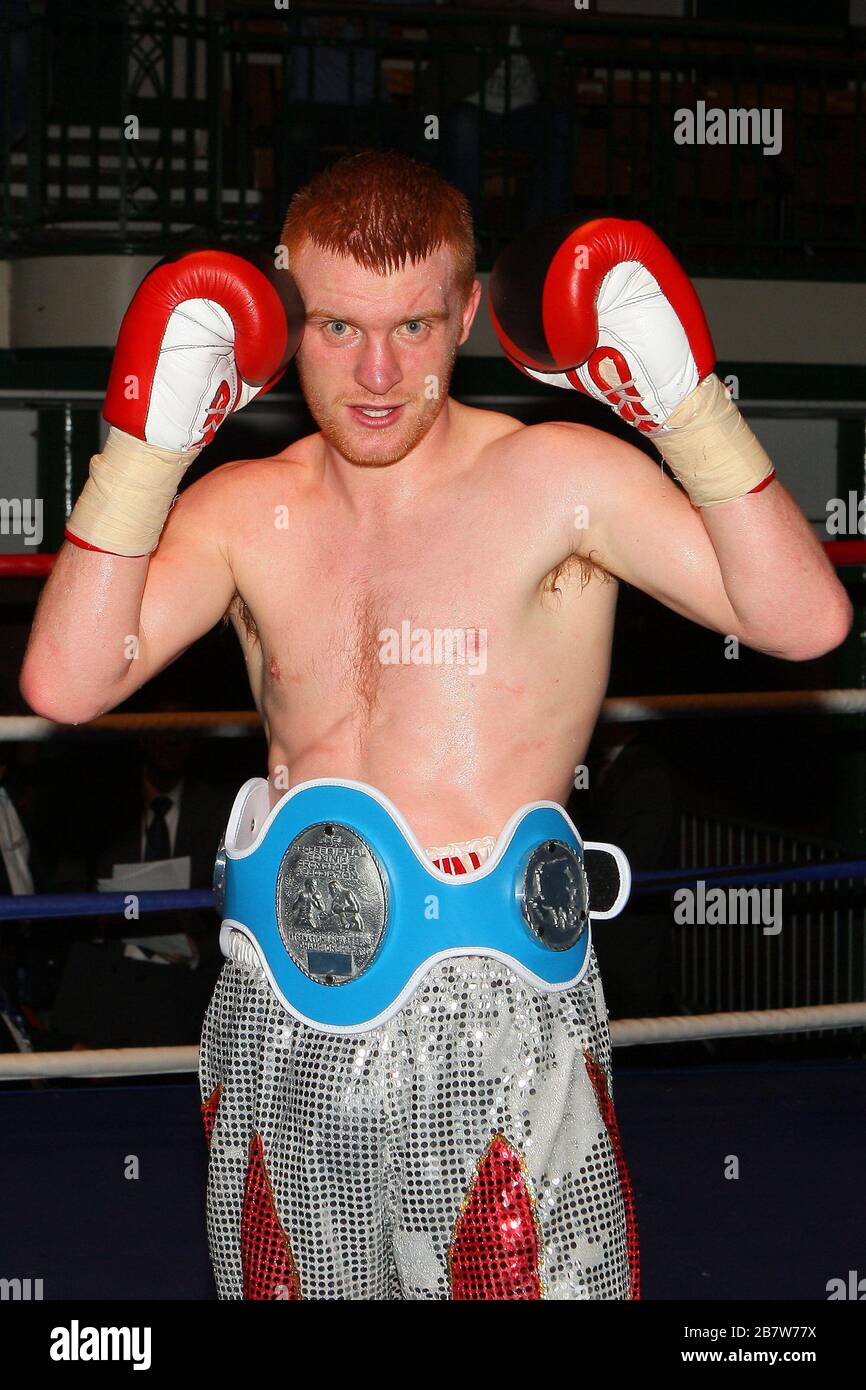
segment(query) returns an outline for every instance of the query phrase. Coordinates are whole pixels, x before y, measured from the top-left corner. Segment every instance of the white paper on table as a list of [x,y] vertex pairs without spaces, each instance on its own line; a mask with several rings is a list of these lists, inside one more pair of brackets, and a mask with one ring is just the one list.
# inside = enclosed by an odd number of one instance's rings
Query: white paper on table
[[165,860],[128,864],[114,864],[112,877],[98,879],[97,886],[99,892],[132,892],[177,890],[190,889],[191,865],[190,855]]
[[[181,890],[190,888],[191,862],[189,855],[164,860],[114,865],[112,878],[98,878],[98,892],[116,892],[131,894],[147,891]],[[121,938],[125,944],[125,954],[131,958],[149,959],[157,963],[179,958],[197,964],[197,952],[186,932],[156,936],[133,936]]]

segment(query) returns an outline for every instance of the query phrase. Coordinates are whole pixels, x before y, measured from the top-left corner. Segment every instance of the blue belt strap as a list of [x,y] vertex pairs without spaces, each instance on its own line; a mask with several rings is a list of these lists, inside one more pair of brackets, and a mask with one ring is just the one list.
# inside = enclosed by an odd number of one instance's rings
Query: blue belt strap
[[[564,843],[582,861],[582,843],[566,813],[548,802],[530,807],[515,822],[504,846],[498,841],[491,859],[472,876],[444,876],[420,854],[388,807],[358,784],[311,783],[286,796],[251,849],[236,850],[229,840],[224,855],[223,941],[227,932],[238,931],[251,942],[279,997],[294,1016],[330,1031],[359,1031],[395,1013],[435,962],[450,955],[478,955],[503,960],[538,989],[553,990],[577,983],[587,970],[590,947],[590,919],[576,942],[562,950],[545,945],[525,919],[522,902],[526,869],[533,852],[546,841]],[[288,848],[299,834],[322,822],[350,828],[372,852],[384,883],[386,921],[379,949],[362,974],[334,985],[314,980],[295,963],[281,935],[277,903],[277,879]]]

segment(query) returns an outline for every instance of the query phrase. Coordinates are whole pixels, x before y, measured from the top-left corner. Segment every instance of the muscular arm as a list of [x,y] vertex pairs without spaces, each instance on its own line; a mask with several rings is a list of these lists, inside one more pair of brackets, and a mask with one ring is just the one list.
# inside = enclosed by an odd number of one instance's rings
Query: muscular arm
[[698,510],[655,462],[628,443],[582,425],[543,425],[524,433],[542,433],[540,454],[548,450],[562,476],[571,481],[558,483],[571,508],[586,506],[588,526],[571,534],[578,551],[684,616],[768,654],[791,660],[811,660],[842,643],[851,624],[851,602],[801,511],[778,479],[760,492]]
[[91,552],[65,542],[41,595],[20,678],[21,693],[34,711],[61,723],[84,723],[121,703],[176,658],[220,619],[234,594],[234,580],[226,558],[223,537],[229,471],[236,465],[226,465],[187,489],[172,507],[157,549],[149,556],[130,558]]

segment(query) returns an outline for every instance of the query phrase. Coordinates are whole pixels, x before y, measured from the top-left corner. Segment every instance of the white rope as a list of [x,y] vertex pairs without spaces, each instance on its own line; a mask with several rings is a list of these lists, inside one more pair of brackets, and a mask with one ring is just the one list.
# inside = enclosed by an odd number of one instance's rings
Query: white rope
[[163,712],[104,716],[82,725],[63,724],[36,716],[9,716],[0,718],[0,742],[36,742],[75,736],[90,737],[104,733],[132,733],[175,731],[186,733],[197,732],[220,738],[234,738],[243,737],[262,728],[260,717],[254,710],[233,712],[191,712],[187,713]]
[[614,1046],[625,1046],[738,1036],[748,1036],[866,1026],[866,1002],[856,1002],[756,1011],[730,1011],[710,1014],[643,1018],[612,1021],[609,1028]]
[[[702,1015],[616,1020],[609,1025],[614,1046],[666,1043],[731,1036],[750,1036],[866,1026],[866,1002],[857,1002],[749,1012],[734,1011]],[[0,1054],[0,1080],[26,1080],[39,1078],[129,1076],[149,1074],[194,1073],[198,1067],[198,1047],[186,1046]]]
[[[742,716],[766,713],[795,714],[811,711],[840,715],[866,713],[866,689],[844,689],[767,692],[718,693],[608,698],[603,703],[600,720],[607,723],[639,723],[694,716]],[[36,716],[8,716],[0,718],[0,742],[37,741],[74,736],[91,737],[106,733],[133,733],[173,730],[225,738],[243,737],[262,728],[260,717],[255,711],[222,711],[184,712],[162,711],[148,713],[106,715],[82,725],[61,724]]]
[[199,1048],[192,1046],[122,1048],[91,1050],[78,1049],[66,1051],[0,1054],[0,1080],[22,1080],[39,1078],[133,1076],[148,1074],[188,1073],[197,1071]]
[[603,722],[622,723],[635,723],[698,715],[740,716],[766,713],[797,714],[809,710],[826,714],[857,714],[866,712],[866,689],[845,689],[763,692],[717,693],[610,698],[604,701],[600,717]]

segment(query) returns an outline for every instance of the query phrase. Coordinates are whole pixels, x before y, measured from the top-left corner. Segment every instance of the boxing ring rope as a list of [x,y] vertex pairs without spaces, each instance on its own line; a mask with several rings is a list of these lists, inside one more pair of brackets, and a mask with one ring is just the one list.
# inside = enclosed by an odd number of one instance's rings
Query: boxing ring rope
[[246,737],[261,730],[261,721],[257,711],[158,712],[105,715],[81,725],[62,724],[37,716],[7,716],[0,718],[0,742],[34,742],[63,738],[69,739],[160,732],[196,733],[217,738]]
[[[52,553],[40,552],[20,553],[0,556],[0,577],[44,577],[50,574],[57,557]],[[841,538],[834,540],[823,541],[822,545],[828,557],[836,567],[856,566],[866,566],[866,541],[855,538]]]
[[679,718],[715,716],[736,717],[760,714],[797,714],[809,711],[831,714],[852,715],[866,713],[866,689],[846,689],[769,692],[720,692],[697,694],[610,698],[604,701],[600,716],[601,722],[618,723],[636,723]]
[[[51,919],[121,914],[134,897],[139,915],[177,910],[216,909],[212,889],[167,889],[117,892],[85,892],[0,896],[0,921]],[[707,887],[790,883],[847,879],[860,879],[866,882],[866,860],[830,860],[780,869],[769,868],[764,865],[741,865],[731,869],[723,866],[632,872],[632,898],[654,894],[671,894],[675,889],[701,880]]]
[[[738,717],[760,714],[800,714],[811,711],[827,715],[856,715],[866,713],[866,689],[842,689],[769,692],[724,692],[608,698],[603,703],[599,718],[604,723],[641,723],[679,718]],[[37,716],[0,716],[0,742],[36,742],[54,739],[97,738],[156,732],[180,732],[220,738],[245,737],[260,731],[261,721],[257,711],[221,711],[187,712],[163,711],[105,715],[81,725],[62,724]]]
[[[702,1015],[639,1018],[610,1021],[611,1042],[616,1047],[707,1040],[733,1036],[739,1037],[860,1027],[866,1026],[866,1002],[854,1002],[760,1011],[732,1011]],[[150,1074],[195,1073],[198,1066],[198,1046],[181,1046],[120,1048],[0,1054],[0,1080],[24,1081],[41,1079],[118,1077]]]
[[0,1080],[41,1080],[65,1078],[117,1077],[197,1072],[199,1048],[195,1045],[181,1046],[112,1048],[90,1050],[74,1049],[65,1051],[0,1054]]
[[[617,1047],[866,1027],[866,1002],[852,1001],[789,1008],[614,1020],[610,1024],[612,1044]],[[0,1054],[0,1082],[196,1073],[199,1049],[192,1045]],[[795,711],[814,707],[825,713],[856,713],[866,710],[866,691],[848,690],[621,698],[604,701],[604,717],[613,722],[709,713],[726,715],[763,710]],[[0,718],[0,741],[73,736],[79,732],[97,737],[156,731],[181,731],[219,737],[244,737],[260,728],[257,712],[207,712],[107,715],[82,727],[59,725],[39,717]],[[634,888],[639,896],[670,893],[678,886],[702,878],[707,885],[777,883],[848,878],[866,879],[866,859],[818,863],[785,869],[751,866],[672,869],[634,874]],[[90,916],[123,912],[129,901],[129,893],[72,893],[0,897],[0,921]],[[211,889],[147,891],[135,895],[138,913],[213,908]]]

